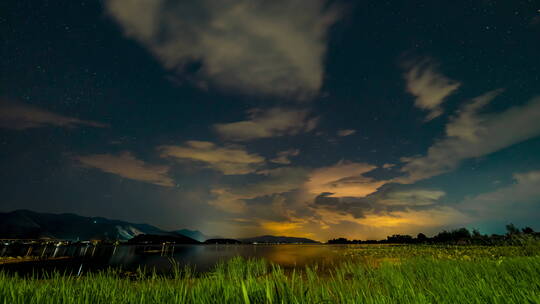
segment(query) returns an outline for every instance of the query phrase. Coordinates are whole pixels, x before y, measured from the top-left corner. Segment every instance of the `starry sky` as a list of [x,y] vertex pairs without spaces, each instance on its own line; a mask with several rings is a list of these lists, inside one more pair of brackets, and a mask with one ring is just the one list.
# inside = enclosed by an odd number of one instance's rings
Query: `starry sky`
[[394,233],[430,233],[460,227],[476,228],[485,233],[501,233],[506,223],[540,228],[540,1],[340,1],[304,0],[170,1],[166,0],[42,1],[7,0],[0,3],[0,212],[18,209],[97,216],[152,224],[164,229],[192,228],[209,235],[240,237],[267,234],[309,237],[321,241],[340,236],[358,239],[381,238]]

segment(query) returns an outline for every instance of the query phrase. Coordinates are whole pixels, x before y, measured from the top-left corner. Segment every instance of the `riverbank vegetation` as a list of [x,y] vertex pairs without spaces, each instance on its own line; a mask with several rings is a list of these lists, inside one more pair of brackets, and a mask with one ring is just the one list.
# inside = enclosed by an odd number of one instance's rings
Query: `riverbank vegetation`
[[520,229],[511,223],[506,226],[506,234],[502,235],[496,234],[489,235],[480,233],[477,229],[470,230],[466,228],[461,228],[448,231],[446,230],[440,232],[431,237],[429,237],[422,233],[418,233],[416,237],[410,235],[396,234],[389,236],[385,239],[379,240],[351,240],[344,238],[339,238],[328,240],[327,244],[457,244],[496,245],[521,244],[530,240],[540,240],[540,233],[535,231],[530,227],[525,227]]
[[340,264],[324,268],[314,265],[300,269],[287,269],[263,260],[248,260],[237,258],[218,264],[211,272],[199,273],[189,268],[181,268],[174,265],[172,274],[162,275],[141,270],[133,273],[127,273],[117,269],[74,276],[52,273],[26,277],[0,272],[0,303],[219,303],[540,303],[540,255],[538,243],[532,241],[526,244],[497,246],[455,245],[349,245]]

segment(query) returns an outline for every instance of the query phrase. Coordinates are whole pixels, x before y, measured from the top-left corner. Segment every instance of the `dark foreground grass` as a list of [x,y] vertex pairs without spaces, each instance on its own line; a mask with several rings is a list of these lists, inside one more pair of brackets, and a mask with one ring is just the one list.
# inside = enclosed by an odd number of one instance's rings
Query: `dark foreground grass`
[[508,257],[483,256],[468,258],[441,258],[437,256],[420,255],[402,259],[393,258],[363,262],[351,260],[324,272],[316,267],[286,272],[282,267],[268,264],[265,260],[247,260],[236,258],[220,265],[212,272],[197,274],[188,269],[178,270],[172,277],[140,272],[135,276],[129,276],[113,270],[99,273],[90,273],[80,277],[65,276],[56,273],[46,277],[23,278],[0,272],[0,303],[8,304],[53,303],[540,303],[540,256],[536,255]]

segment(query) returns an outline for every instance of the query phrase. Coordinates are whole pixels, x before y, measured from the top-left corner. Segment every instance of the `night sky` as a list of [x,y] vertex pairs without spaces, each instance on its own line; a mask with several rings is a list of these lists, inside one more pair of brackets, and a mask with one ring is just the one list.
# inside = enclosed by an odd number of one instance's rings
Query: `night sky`
[[208,235],[239,237],[267,234],[309,237],[320,241],[341,236],[351,238],[381,238],[394,233],[429,233],[461,227],[476,228],[483,233],[500,233],[508,223],[540,229],[540,1],[338,1],[306,0],[170,1],[166,0],[46,1],[7,0],[0,5],[0,212],[24,208],[42,212],[69,213],[149,223],[164,229],[195,228]]

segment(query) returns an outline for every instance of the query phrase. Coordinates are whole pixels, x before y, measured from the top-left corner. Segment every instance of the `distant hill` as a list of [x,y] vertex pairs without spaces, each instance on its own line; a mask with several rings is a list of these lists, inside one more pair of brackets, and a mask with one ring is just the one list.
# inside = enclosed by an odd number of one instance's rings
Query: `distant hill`
[[214,244],[233,244],[239,241],[243,243],[280,243],[284,244],[297,243],[313,244],[318,242],[310,239],[293,237],[268,235],[235,240],[222,238],[217,236],[209,237],[198,231],[185,229],[170,232],[162,230],[154,226],[146,224],[137,224],[124,221],[107,219],[102,217],[88,217],[67,213],[62,214],[40,213],[27,210],[18,210],[0,214],[0,238],[9,238],[30,239],[47,238],[71,240],[129,240],[140,235],[147,235],[134,240],[136,242],[143,242],[146,237],[148,241],[165,242],[175,242],[185,244],[193,244],[203,242],[207,240]]
[[133,244],[162,244],[166,242],[170,243],[181,244],[201,244],[201,242],[180,234],[166,235],[140,234],[129,240],[128,243]]
[[285,244],[292,244],[296,243],[311,244],[316,244],[320,242],[305,238],[291,237],[283,236],[279,236],[265,235],[263,236],[259,236],[257,237],[238,239],[244,243],[259,243],[278,244],[276,243]]
[[147,224],[137,224],[116,220],[111,220],[100,217],[86,217],[73,214],[60,214],[40,213],[27,210],[16,210],[16,211],[5,213],[0,213],[0,238],[54,238],[72,240],[88,240],[92,239],[111,240],[128,240],[140,234],[148,234],[167,235],[171,233]]
[[209,239],[204,242],[204,244],[241,244],[242,242],[238,240],[232,239],[219,238],[215,238],[213,239]]
[[173,231],[173,232],[189,237],[198,241],[203,242],[206,240],[216,238],[221,238],[217,236],[208,236],[204,234],[197,230],[181,229],[179,230],[177,230]]

